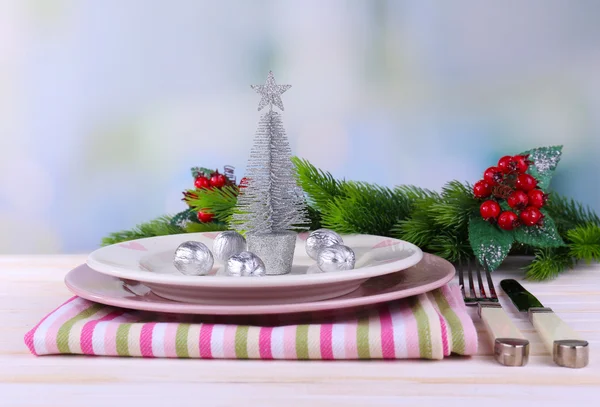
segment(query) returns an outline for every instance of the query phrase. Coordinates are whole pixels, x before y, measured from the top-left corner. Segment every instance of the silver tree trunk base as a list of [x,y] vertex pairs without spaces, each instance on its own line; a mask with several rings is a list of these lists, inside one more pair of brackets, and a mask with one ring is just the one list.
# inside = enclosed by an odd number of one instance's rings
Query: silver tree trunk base
[[297,232],[276,232],[265,234],[256,234],[250,233],[247,235],[248,251],[254,253],[264,262],[266,269],[266,275],[280,275],[289,274],[292,269],[294,254],[296,244]]

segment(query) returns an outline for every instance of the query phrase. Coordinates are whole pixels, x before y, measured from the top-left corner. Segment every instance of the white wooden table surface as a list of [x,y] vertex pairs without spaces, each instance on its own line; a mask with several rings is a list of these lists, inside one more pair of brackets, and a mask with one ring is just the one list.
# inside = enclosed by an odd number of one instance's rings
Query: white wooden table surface
[[[572,370],[554,365],[539,338],[523,315],[518,314],[502,293],[501,301],[532,344],[529,364],[524,367],[504,367],[495,362],[481,324],[473,312],[480,337],[480,355],[469,358],[454,357],[441,361],[273,361],[183,360],[65,356],[35,357],[29,353],[23,341],[24,334],[46,314],[72,295],[62,283],[66,272],[85,261],[83,255],[61,256],[0,256],[0,406],[169,406],[173,405],[220,406],[334,406],[462,405],[508,406],[521,405],[600,405],[600,265],[581,265],[550,282],[540,283],[524,282],[525,286],[591,343],[590,365],[583,369]],[[494,272],[495,283],[506,277],[521,279],[522,271],[512,268]]]

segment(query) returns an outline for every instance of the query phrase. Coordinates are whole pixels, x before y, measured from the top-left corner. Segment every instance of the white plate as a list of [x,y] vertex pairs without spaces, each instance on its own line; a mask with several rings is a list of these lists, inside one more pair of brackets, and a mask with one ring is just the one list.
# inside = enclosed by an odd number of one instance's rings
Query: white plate
[[[241,304],[213,305],[178,302],[159,297],[145,285],[138,283],[130,283],[114,277],[104,275],[92,270],[87,265],[81,265],[67,274],[65,281],[69,289],[77,295],[92,301],[113,306],[140,310],[184,314],[223,315],[227,316],[242,315],[293,314],[310,313],[305,316],[314,321],[320,311],[335,311],[335,316],[344,308],[354,313],[354,308],[385,302],[416,295],[441,287],[452,279],[455,272],[452,264],[436,256],[425,253],[421,262],[399,273],[394,273],[369,279],[361,284],[355,291],[343,296],[328,300],[312,302],[294,302],[294,297],[290,303],[280,304],[257,305]],[[286,319],[286,323],[298,323],[300,322]],[[280,325],[282,320],[278,320]]]
[[223,265],[217,263],[208,276],[187,276],[180,273],[173,265],[173,256],[176,248],[183,242],[192,240],[203,242],[211,249],[217,232],[162,236],[143,239],[109,246],[99,249],[88,255],[87,266],[106,275],[140,282],[152,288],[153,292],[166,298],[180,301],[209,304],[231,304],[237,301],[241,303],[270,304],[280,303],[293,294],[295,301],[311,301],[343,295],[352,291],[368,278],[403,270],[416,264],[422,259],[423,253],[417,246],[401,240],[369,235],[343,235],[344,243],[353,249],[357,256],[356,269],[332,273],[322,273],[305,251],[306,233],[300,234],[297,239],[292,274],[257,278],[225,276]]

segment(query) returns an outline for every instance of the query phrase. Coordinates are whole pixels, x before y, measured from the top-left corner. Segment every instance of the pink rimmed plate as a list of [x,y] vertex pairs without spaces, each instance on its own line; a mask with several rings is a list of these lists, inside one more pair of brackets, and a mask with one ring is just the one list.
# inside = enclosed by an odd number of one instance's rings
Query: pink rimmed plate
[[455,271],[453,265],[445,260],[430,254],[424,254],[422,261],[404,271],[371,278],[364,282],[354,291],[339,297],[321,301],[303,302],[294,302],[292,297],[289,302],[281,304],[245,304],[217,305],[177,302],[157,296],[152,290],[143,284],[96,272],[84,264],[69,272],[65,278],[66,285],[73,293],[83,298],[103,304],[130,309],[183,314],[231,315],[283,314],[344,309],[380,303],[407,297],[427,292],[440,287],[449,282],[454,277]]
[[161,297],[182,302],[215,305],[253,304],[260,305],[309,302],[342,296],[356,290],[367,279],[403,270],[416,264],[422,259],[423,253],[417,246],[401,240],[371,235],[343,235],[344,243],[356,252],[356,267],[352,270],[328,273],[320,272],[315,262],[306,254],[305,247],[306,234],[300,234],[297,239],[292,274],[257,278],[226,276],[223,264],[216,263],[208,276],[189,276],[181,274],[173,265],[174,252],[181,243],[191,240],[199,241],[211,248],[218,233],[211,232],[163,236],[136,240],[104,247],[95,251],[88,256],[87,265],[100,273],[141,283]]

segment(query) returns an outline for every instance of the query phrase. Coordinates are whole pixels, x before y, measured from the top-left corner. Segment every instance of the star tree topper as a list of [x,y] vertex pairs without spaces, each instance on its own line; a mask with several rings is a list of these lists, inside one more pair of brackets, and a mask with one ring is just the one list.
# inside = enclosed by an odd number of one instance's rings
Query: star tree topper
[[273,105],[277,106],[282,112],[284,109],[280,94],[281,95],[291,87],[291,85],[277,85],[272,71],[269,71],[267,79],[264,85],[251,85],[252,89],[253,89],[262,96],[258,108],[259,111],[265,107],[269,104],[270,110],[273,110]]

